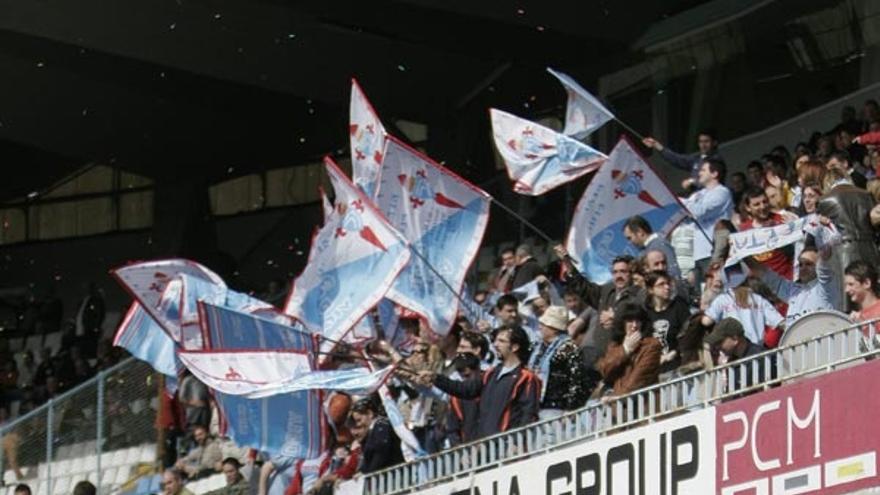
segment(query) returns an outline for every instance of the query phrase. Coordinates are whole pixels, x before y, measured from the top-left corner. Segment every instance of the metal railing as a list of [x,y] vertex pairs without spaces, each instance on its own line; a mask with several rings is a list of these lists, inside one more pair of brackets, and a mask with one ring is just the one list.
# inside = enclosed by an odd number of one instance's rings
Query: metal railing
[[680,377],[604,402],[594,403],[556,418],[545,420],[492,436],[365,476],[364,493],[372,495],[403,493],[452,480],[579,442],[710,406],[716,403],[845,366],[854,365],[880,353],[880,346],[874,325],[879,319],[845,328],[799,343],[771,350],[708,370]]
[[[0,427],[0,475],[5,484],[28,483],[34,490],[35,495],[51,495],[71,492],[76,481],[87,480],[97,486],[99,495],[117,488],[122,477],[116,469],[117,458],[127,449],[156,442],[156,420],[158,405],[158,386],[157,375],[147,363],[130,358],[106,370],[100,371],[92,378],[57,396],[31,411]],[[59,483],[71,483],[66,491]]]

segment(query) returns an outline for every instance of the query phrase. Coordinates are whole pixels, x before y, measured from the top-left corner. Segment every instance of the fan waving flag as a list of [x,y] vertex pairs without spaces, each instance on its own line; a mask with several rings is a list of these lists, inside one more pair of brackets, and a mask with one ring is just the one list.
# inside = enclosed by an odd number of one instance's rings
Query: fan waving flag
[[418,256],[414,256],[395,282],[388,294],[388,298],[426,318],[432,330],[445,336],[454,321],[458,306],[457,294],[461,289],[467,271],[480,245],[488,220],[490,198],[488,194],[391,136],[387,140],[385,162],[382,169],[377,204],[391,224],[400,231],[427,261],[430,267]]
[[322,334],[328,341],[321,345],[323,351],[331,350],[333,342],[342,340],[345,334],[371,309],[380,301],[409,260],[410,254],[407,242],[388,222],[365,195],[350,182],[344,174],[329,158],[325,158],[325,165],[336,194],[335,209],[313,239],[308,264],[295,282],[284,312],[298,319],[313,333]]
[[535,196],[543,194],[552,189],[586,174],[594,170],[607,160],[607,156],[587,145],[551,129],[496,109],[490,109],[494,141],[497,149],[505,163],[509,177],[514,183],[514,190],[521,194]]
[[628,254],[636,255],[636,251],[623,234],[623,227],[628,218],[635,215],[643,216],[660,236],[666,236],[687,214],[677,198],[650,166],[638,154],[629,142],[622,138],[613,149],[608,161],[593,178],[576,207],[567,239],[567,252],[577,261],[579,271],[596,284],[606,283],[611,277],[611,262],[617,255]]
[[376,187],[383,159],[383,154],[386,132],[372,106],[356,80],[352,78],[352,84],[350,102],[350,123],[349,127],[353,182],[370,198],[374,198],[376,193]]
[[548,72],[558,79],[565,89],[568,96],[564,134],[581,140],[609,121],[616,117],[592,95],[582,87],[571,77],[563,73],[547,68]]

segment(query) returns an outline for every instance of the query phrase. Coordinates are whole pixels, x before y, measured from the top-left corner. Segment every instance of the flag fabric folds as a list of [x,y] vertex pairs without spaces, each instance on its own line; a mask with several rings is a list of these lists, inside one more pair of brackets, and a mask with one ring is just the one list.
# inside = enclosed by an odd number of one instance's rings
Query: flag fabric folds
[[157,371],[167,376],[176,378],[182,366],[176,356],[176,344],[171,337],[136,300],[131,305],[118,329],[112,344],[124,348],[135,357],[150,364]]
[[563,134],[578,139],[582,139],[609,121],[616,117],[591,94],[582,87],[571,77],[563,73],[547,68],[548,72],[558,79],[563,86],[567,94],[566,119]]
[[182,259],[166,259],[162,260],[135,263],[110,271],[115,277],[149,315],[179,344],[184,345],[183,326],[197,323],[197,314],[193,311],[184,314],[188,308],[195,308],[192,304],[186,305],[183,300],[185,288],[180,276],[187,276],[192,279],[189,284],[192,290],[188,294],[193,298],[207,298],[215,300],[227,291],[225,282],[216,273],[193,261]]
[[599,284],[607,282],[611,276],[610,269],[612,260],[618,255],[627,254],[636,255],[637,251],[623,235],[623,226],[629,217],[639,215],[645,218],[659,235],[666,236],[686,215],[686,211],[679,201],[653,169],[639,155],[627,140],[621,139],[612,151],[608,161],[593,178],[576,207],[567,237],[566,248],[577,264],[578,270],[592,281]]
[[604,154],[583,143],[543,126],[496,109],[490,109],[494,143],[506,166],[509,177],[514,183],[514,191],[526,195],[537,196],[593,171],[609,158]]
[[345,175],[329,158],[325,158],[325,165],[336,194],[335,209],[313,239],[308,265],[295,281],[284,312],[300,320],[312,333],[322,334],[328,340],[320,347],[324,352],[333,348],[332,342],[342,340],[346,333],[372,308],[381,300],[410,258],[408,244],[375,207],[369,199],[347,179]]
[[386,132],[379,118],[357,81],[352,79],[350,103],[350,118],[349,127],[353,182],[370,198],[375,197],[377,184],[383,160],[383,154]]
[[413,255],[409,264],[395,281],[387,297],[398,304],[419,314],[425,318],[434,332],[445,336],[454,321],[459,306],[456,294],[460,292],[467,271],[480,246],[488,221],[490,197],[486,193],[390,135],[387,141],[385,160],[382,170],[377,204],[391,224],[404,235],[421,256]]

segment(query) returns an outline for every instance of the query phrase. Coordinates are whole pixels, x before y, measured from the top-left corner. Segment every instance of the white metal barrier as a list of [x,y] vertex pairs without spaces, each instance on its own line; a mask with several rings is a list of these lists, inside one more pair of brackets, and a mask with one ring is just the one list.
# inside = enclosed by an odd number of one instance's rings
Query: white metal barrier
[[607,403],[592,404],[553,419],[545,420],[479,440],[365,476],[362,493],[372,495],[410,492],[489,469],[517,460],[540,455],[548,451],[675,415],[707,407],[722,401],[763,390],[788,382],[860,363],[880,353],[880,345],[875,327],[877,319],[816,337],[807,341],[776,349],[708,370],[677,378],[616,398]]

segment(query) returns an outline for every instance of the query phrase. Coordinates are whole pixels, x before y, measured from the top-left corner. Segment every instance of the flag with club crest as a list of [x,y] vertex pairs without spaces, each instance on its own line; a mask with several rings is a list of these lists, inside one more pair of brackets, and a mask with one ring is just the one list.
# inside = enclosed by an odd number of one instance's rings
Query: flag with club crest
[[686,215],[686,211],[677,198],[648,163],[644,161],[627,139],[621,138],[610,155],[609,159],[592,179],[576,207],[567,237],[566,247],[569,254],[576,262],[578,270],[593,282],[601,284],[611,280],[611,261],[620,254],[637,255],[637,250],[623,235],[623,227],[630,216],[639,215],[644,217],[659,235],[666,236]]
[[[198,325],[198,316],[193,302],[201,298],[221,302],[228,288],[220,276],[198,263],[183,259],[165,259],[152,261],[134,263],[112,270],[111,274],[115,277],[148,314],[180,345],[185,344],[184,327]],[[185,287],[181,275],[189,277],[189,290]]]
[[563,134],[578,139],[582,139],[609,121],[615,118],[613,114],[601,104],[601,102],[577,83],[574,79],[563,73],[547,68],[548,72],[558,79],[563,86],[567,94],[566,119]]
[[350,102],[350,122],[349,126],[353,181],[370,199],[375,197],[377,183],[383,161],[383,154],[386,132],[377,114],[356,80],[352,78],[352,84]]
[[587,145],[554,130],[496,109],[490,109],[494,143],[505,164],[509,177],[513,182],[515,191],[523,195],[537,196],[593,171],[607,160],[607,156]]
[[334,210],[313,239],[307,266],[295,281],[284,311],[299,320],[312,333],[321,334],[326,339],[321,345],[322,353],[331,350],[334,342],[341,341],[349,330],[382,299],[410,258],[408,243],[389,223],[373,204],[345,175],[329,158],[325,158],[325,165],[335,192]]
[[423,316],[434,332],[445,336],[455,319],[459,302],[456,296],[460,291],[469,267],[477,253],[488,221],[490,197],[486,193],[392,136],[388,137],[377,203],[391,224],[405,236],[421,256],[413,255],[410,263],[395,281],[388,295],[389,299]]

